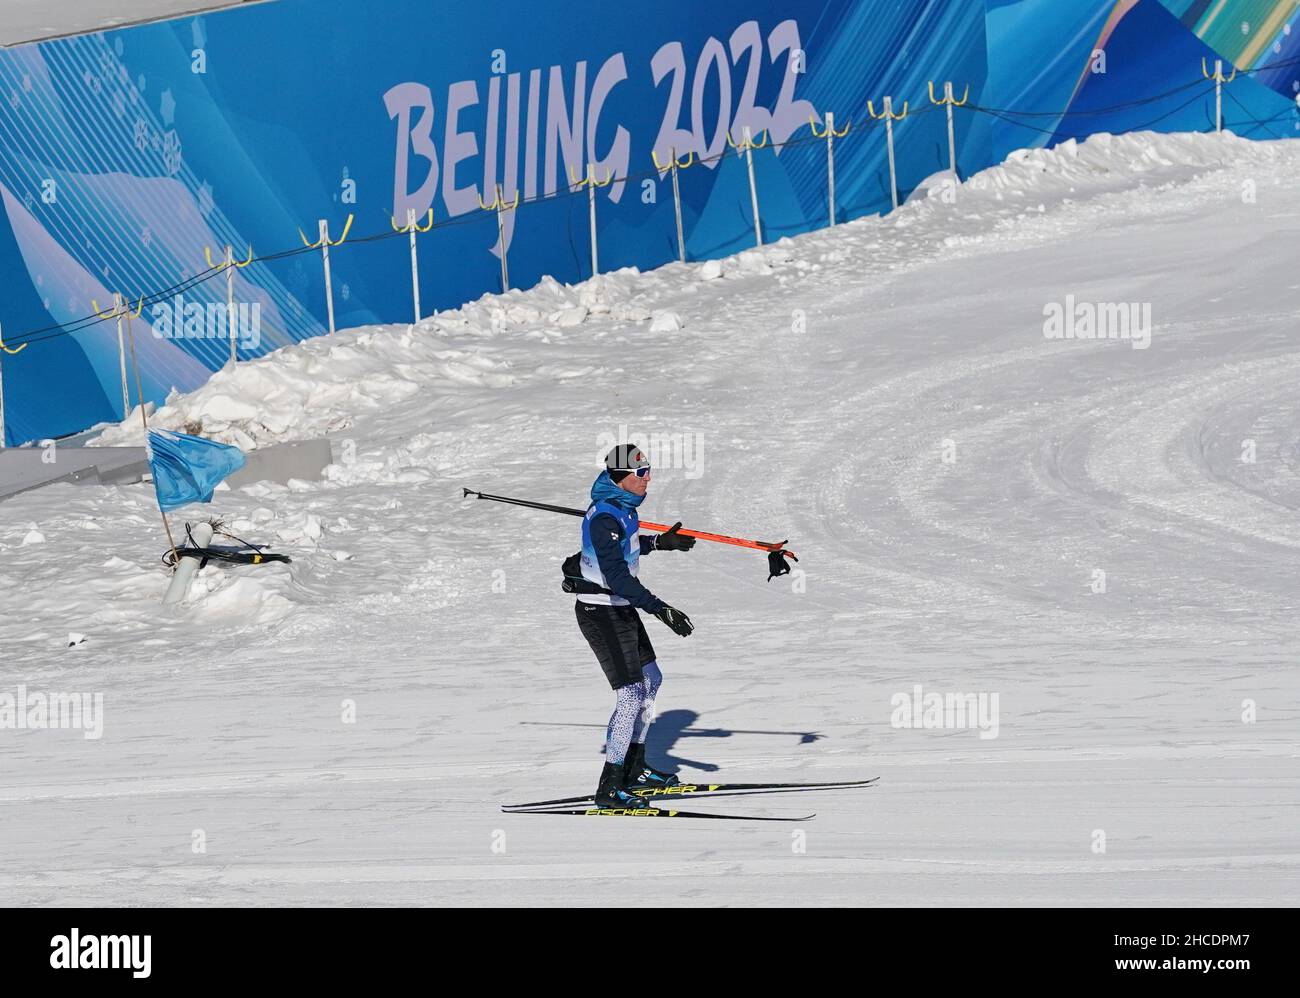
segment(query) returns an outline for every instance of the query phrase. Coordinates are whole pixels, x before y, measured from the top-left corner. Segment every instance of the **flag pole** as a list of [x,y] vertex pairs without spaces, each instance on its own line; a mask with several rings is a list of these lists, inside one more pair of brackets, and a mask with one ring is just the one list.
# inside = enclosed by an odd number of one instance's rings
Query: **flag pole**
[[[142,390],[142,384],[136,354],[130,309],[126,308],[126,325],[130,349],[131,361],[136,384],[138,405],[140,410],[145,437],[146,448],[148,449],[148,437],[149,431]],[[179,566],[179,558],[174,540],[165,513],[160,507],[160,514],[173,558],[173,566]]]

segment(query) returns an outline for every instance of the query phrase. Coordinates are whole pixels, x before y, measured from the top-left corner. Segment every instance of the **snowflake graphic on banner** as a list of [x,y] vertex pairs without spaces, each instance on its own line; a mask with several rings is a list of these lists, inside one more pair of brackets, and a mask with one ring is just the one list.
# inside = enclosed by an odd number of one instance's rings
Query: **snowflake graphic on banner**
[[180,171],[182,163],[182,152],[180,139],[175,130],[169,130],[164,137],[163,156],[164,166],[168,175],[173,176],[177,175]]

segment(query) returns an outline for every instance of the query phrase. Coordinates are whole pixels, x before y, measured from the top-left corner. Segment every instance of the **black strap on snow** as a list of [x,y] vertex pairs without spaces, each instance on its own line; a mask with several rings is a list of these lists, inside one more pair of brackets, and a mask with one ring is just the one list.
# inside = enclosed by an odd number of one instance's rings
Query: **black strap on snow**
[[188,522],[185,526],[188,544],[174,551],[168,550],[162,556],[163,563],[170,568],[175,566],[181,558],[200,558],[200,568],[205,567],[209,561],[219,561],[234,564],[264,564],[273,562],[292,563],[289,556],[267,551],[264,546],[255,545],[220,529],[219,523],[214,521],[214,531],[240,543],[244,547],[220,546],[199,547],[193,536],[192,527]]
[[[290,563],[291,559],[287,555],[262,551],[251,551],[228,546],[215,546],[206,548],[187,547],[176,550],[177,555],[182,558],[199,558],[205,561],[210,560],[222,561],[237,564],[263,564],[273,562]],[[165,561],[171,562],[171,552],[166,552]]]
[[581,573],[581,551],[572,555],[563,562],[562,567],[563,577],[562,588],[564,592],[572,594],[601,595],[613,595],[612,591],[588,580]]

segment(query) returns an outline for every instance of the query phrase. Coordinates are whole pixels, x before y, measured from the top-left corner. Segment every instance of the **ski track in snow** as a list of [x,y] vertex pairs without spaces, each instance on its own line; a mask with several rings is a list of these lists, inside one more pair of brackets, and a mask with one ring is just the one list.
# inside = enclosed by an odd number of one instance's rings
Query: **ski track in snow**
[[[1295,276],[1289,257],[1300,215],[1300,144],[1148,133],[1019,154],[963,184],[954,205],[924,194],[888,218],[862,220],[725,259],[491,296],[417,325],[342,330],[226,372],[155,414],[155,422],[252,447],[329,433],[339,460],[324,480],[219,492],[213,507],[237,534],[292,554],[293,565],[204,570],[184,610],[163,613],[162,537],[150,487],[51,486],[0,505],[2,687],[105,693],[105,733],[0,731],[0,888],[13,904],[604,904],[619,890],[643,904],[1290,904],[1300,884],[1294,564],[1300,547]],[[571,819],[500,814],[499,803],[581,792],[595,783],[610,695],[557,586],[559,562],[577,546],[576,520],[461,498],[460,486],[582,506],[603,439],[619,430],[700,436],[703,473],[659,467],[644,518],[792,543],[806,576],[768,583],[762,557],[713,545],[647,559],[642,578],[698,624],[687,642],[648,620],[666,677],[651,754],[697,778],[810,780],[881,776],[871,790],[692,803],[692,809],[819,816],[802,826]],[[1065,299],[1153,303],[1152,345],[1044,339],[1043,306]],[[891,696],[924,690],[999,694],[1000,734],[891,727]],[[138,440],[138,417],[106,431],[101,444]],[[807,854],[792,852],[792,828],[807,834]],[[356,702],[357,723],[340,723],[343,701]]]

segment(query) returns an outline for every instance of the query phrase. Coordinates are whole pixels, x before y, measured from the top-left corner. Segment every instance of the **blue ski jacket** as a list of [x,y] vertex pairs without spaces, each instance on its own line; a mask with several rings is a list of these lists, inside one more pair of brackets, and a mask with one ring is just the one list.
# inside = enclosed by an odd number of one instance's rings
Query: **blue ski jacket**
[[612,481],[607,472],[602,472],[594,482],[591,491],[591,503],[583,518],[581,565],[583,578],[611,591],[611,595],[597,594],[580,594],[579,601],[586,603],[619,606],[629,605],[655,614],[666,605],[646,588],[637,578],[640,557],[655,550],[655,538],[639,536],[639,521],[636,509],[645,497],[633,495]]

